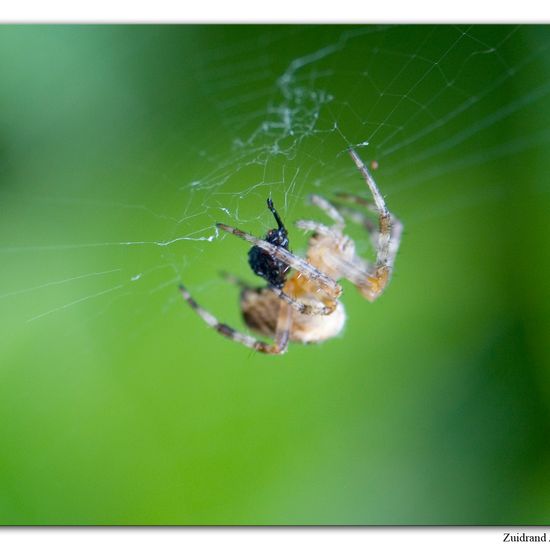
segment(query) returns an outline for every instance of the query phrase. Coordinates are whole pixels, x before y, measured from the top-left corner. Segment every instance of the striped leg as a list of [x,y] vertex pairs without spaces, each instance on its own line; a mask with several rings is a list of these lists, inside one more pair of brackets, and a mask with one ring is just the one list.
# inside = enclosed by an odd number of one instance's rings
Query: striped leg
[[[328,315],[336,309],[337,301],[329,300],[329,306],[322,303],[314,304],[305,303],[298,300],[285,293],[282,289],[274,287],[269,287],[272,292],[298,312],[304,315]],[[253,289],[247,282],[236,276],[223,271],[222,270],[221,275],[226,281],[237,286],[242,290]]]
[[238,331],[223,323],[219,322],[217,318],[199,305],[191,296],[183,284],[179,284],[179,289],[183,297],[194,311],[211,327],[219,333],[231,340],[238,342],[251,349],[267,354],[282,354],[286,352],[288,345],[291,317],[289,308],[282,304],[279,314],[277,325],[275,343],[270,344]]
[[266,241],[257,238],[241,230],[218,222],[216,226],[221,229],[249,242],[253,245],[258,247],[302,274],[319,285],[323,291],[332,297],[336,298],[342,294],[342,287],[335,281],[331,278],[317,269],[306,261],[294,255],[284,248],[276,246]]
[[252,288],[246,281],[237,276],[232,274],[225,271],[221,271],[220,274],[223,279],[232,284],[242,289],[243,290],[247,289]]
[[338,228],[334,227],[329,227],[321,223],[311,220],[298,220],[294,223],[296,227],[303,230],[312,232],[335,239],[341,238],[342,234]]
[[[377,228],[373,220],[364,213],[345,206],[339,205],[336,207],[341,214],[355,223],[364,227],[369,233],[372,236],[378,237],[377,232]],[[338,192],[335,196],[344,201],[355,204],[365,208],[371,212],[377,215],[377,210],[373,202],[363,197],[348,193],[342,192]]]
[[305,303],[288,295],[281,289],[274,287],[269,287],[271,291],[275,294],[284,302],[298,312],[304,315],[329,315],[337,308],[337,300],[326,299],[326,304],[321,302],[314,304]]
[[345,221],[344,219],[336,207],[336,206],[322,196],[314,194],[310,196],[311,203],[321,209],[326,215],[332,219],[340,231],[345,227]]
[[[390,279],[400,242],[403,227],[400,221],[390,213],[380,192],[369,170],[354,150],[350,148],[350,154],[355,163],[365,180],[374,200],[374,206],[364,199],[353,197],[354,202],[365,205],[370,209],[374,208],[379,220],[378,237],[376,245],[376,261],[373,274],[365,274],[364,281],[360,284],[356,283],[360,291],[368,300],[373,301],[383,292]],[[349,200],[351,196],[344,196]]]
[[[340,213],[358,225],[362,226],[371,236],[377,237],[377,228],[374,221],[364,213],[339,204],[338,209]],[[346,195],[345,199],[350,201],[353,199],[363,199],[360,197],[356,197],[352,195]],[[338,197],[344,198],[343,194],[339,194]],[[353,201],[358,203],[360,201]],[[375,245],[377,240],[376,238]]]

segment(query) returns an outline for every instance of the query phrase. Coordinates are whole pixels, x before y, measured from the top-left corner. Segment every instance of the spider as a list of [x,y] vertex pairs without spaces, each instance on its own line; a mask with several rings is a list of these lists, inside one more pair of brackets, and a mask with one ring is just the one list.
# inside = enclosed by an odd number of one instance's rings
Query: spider
[[[343,193],[336,195],[340,200],[353,204],[378,216],[378,227],[364,211],[344,205],[335,205],[319,195],[311,195],[311,202],[325,213],[332,222],[331,226],[310,220],[298,220],[295,226],[312,233],[308,243],[307,258],[303,259],[290,253],[288,233],[270,198],[266,203],[277,224],[277,228],[271,229],[263,240],[223,223],[217,223],[216,227],[253,244],[248,254],[249,265],[255,273],[267,282],[267,287],[254,287],[226,273],[224,277],[241,288],[240,306],[245,323],[251,329],[275,341],[268,343],[236,330],[221,322],[196,303],[183,284],[179,286],[183,297],[195,312],[211,327],[224,336],[254,350],[268,354],[284,354],[290,341],[305,343],[318,343],[338,335],[343,329],[346,319],[345,309],[339,299],[343,289],[337,281],[344,278],[351,281],[368,301],[372,302],[381,295],[389,283],[400,242],[403,225],[387,208],[384,200],[370,172],[354,150],[350,149],[350,155],[367,183],[373,201],[357,196]],[[354,241],[344,233],[345,217],[359,224],[367,231],[376,250],[376,259],[373,265],[357,255]]]

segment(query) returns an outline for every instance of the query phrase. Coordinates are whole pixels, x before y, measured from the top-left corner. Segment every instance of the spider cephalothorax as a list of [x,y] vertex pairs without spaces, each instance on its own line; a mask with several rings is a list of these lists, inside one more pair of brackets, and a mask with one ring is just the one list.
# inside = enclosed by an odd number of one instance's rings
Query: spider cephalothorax
[[[348,279],[368,301],[374,301],[382,294],[389,283],[399,246],[403,226],[399,220],[390,213],[380,192],[369,171],[352,148],[349,153],[366,182],[373,201],[355,195],[339,194],[338,200],[351,203],[352,207],[333,203],[316,194],[311,196],[312,203],[321,209],[332,222],[329,226],[313,220],[298,220],[296,226],[312,233],[308,243],[307,259],[300,258],[289,251],[288,233],[271,200],[266,201],[279,227],[269,231],[263,241],[239,229],[218,223],[218,228],[245,240],[253,245],[248,256],[251,269],[267,281],[268,287],[255,288],[232,276],[226,278],[241,287],[240,305],[244,320],[249,328],[274,339],[274,344],[262,341],[219,322],[214,316],[197,304],[184,286],[180,284],[180,291],[187,302],[207,324],[224,336],[262,353],[281,354],[286,351],[290,340],[305,343],[321,342],[340,334],[347,318],[343,306],[339,299],[343,289],[337,280]],[[353,240],[344,233],[345,217],[361,226],[367,231],[376,251],[374,263],[357,256]],[[373,222],[372,213],[378,218],[378,225]],[[294,272],[288,277],[291,268]]]
[[[251,268],[255,274],[263,278],[272,286],[276,288],[282,288],[286,281],[286,274],[289,269],[288,265],[257,246],[253,246],[248,253],[248,260]],[[268,197],[267,202],[268,208],[273,214],[278,225],[278,229],[272,229],[268,231],[264,240],[269,243],[278,247],[288,250],[289,244],[288,233],[280,217],[274,207],[272,200]]]

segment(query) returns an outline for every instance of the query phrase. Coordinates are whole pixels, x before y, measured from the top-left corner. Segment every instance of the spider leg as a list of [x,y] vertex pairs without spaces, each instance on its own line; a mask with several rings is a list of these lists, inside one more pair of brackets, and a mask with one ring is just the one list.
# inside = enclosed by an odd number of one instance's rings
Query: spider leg
[[[373,220],[364,213],[343,205],[336,205],[340,213],[355,223],[364,227],[370,235],[374,246],[377,246],[379,233],[378,228]],[[346,201],[360,205],[368,209],[370,212],[377,213],[376,206],[370,201],[362,197],[351,194],[343,193],[337,193],[336,196]],[[390,212],[389,214],[392,227],[402,226],[402,222]]]
[[295,222],[295,226],[302,230],[311,231],[317,233],[321,235],[330,237],[334,239],[337,239],[341,237],[341,232],[325,225],[321,223],[311,220],[299,220]]
[[362,226],[366,230],[371,234],[377,232],[377,227],[373,220],[364,213],[342,205],[338,205],[338,209],[340,213],[358,225]]
[[[374,213],[378,212],[375,205],[372,201],[363,197],[357,195],[344,192],[338,192],[334,194],[337,198],[348,202],[357,204],[368,209],[369,210]],[[339,210],[341,208],[337,207]]]
[[335,205],[323,197],[319,195],[314,194],[309,197],[312,204],[318,207],[329,217],[334,221],[336,226],[341,230],[345,227],[345,221]]
[[378,243],[378,230],[377,226],[373,220],[363,212],[358,211],[343,205],[338,205],[338,209],[340,213],[353,222],[365,229],[369,235],[372,244],[375,248]]
[[[376,244],[378,236],[377,228],[373,220],[364,213],[343,205],[337,205],[336,207],[341,214],[355,223],[364,227],[371,235],[375,244]],[[348,202],[353,203],[365,208],[376,215],[378,212],[375,205],[373,202],[360,196],[343,192],[339,192],[335,195],[340,199]],[[394,220],[395,219],[391,213],[390,214]]]
[[225,271],[221,271],[220,276],[226,281],[244,290],[252,287],[244,280],[239,277]]
[[[295,224],[298,228],[313,232],[315,234],[330,238],[334,242],[341,241],[343,237],[340,226],[329,227],[316,221],[310,220],[298,220]],[[315,309],[304,313],[308,314],[316,314],[327,315],[331,313],[335,310],[337,303],[333,296],[324,291],[325,296],[319,297],[318,299],[323,305],[316,306]],[[339,258],[336,258],[336,262],[338,262]]]
[[327,300],[328,305],[321,301],[317,304],[305,303],[287,294],[281,289],[274,287],[270,287],[270,290],[280,298],[284,302],[301,314],[306,315],[329,315],[336,309],[337,303],[335,300]]
[[378,214],[382,217],[385,216],[389,216],[389,212],[382,196],[374,180],[367,167],[353,149],[350,149],[350,154],[357,167],[363,176],[370,190],[374,200]]
[[297,271],[301,273],[309,279],[319,285],[324,292],[336,298],[342,294],[342,288],[338,283],[306,261],[294,255],[284,248],[276,246],[266,241],[257,238],[241,230],[221,223],[216,223],[217,227],[238,237],[267,252],[274,257],[278,259]]
[[[328,315],[334,311],[337,305],[336,301],[331,300],[328,305],[321,303],[315,304],[305,303],[292,297],[279,288],[270,286],[270,290],[279,297],[282,301],[286,303],[299,313],[305,315]],[[226,281],[239,287],[243,290],[251,289],[254,288],[241,278],[223,271],[220,274]]]
[[[363,279],[359,281],[350,278],[368,300],[373,301],[382,293],[390,279],[395,259],[399,246],[403,227],[400,221],[390,213],[380,192],[369,170],[354,150],[350,148],[350,154],[355,163],[365,180],[374,200],[374,207],[378,217],[379,226],[376,248],[377,253],[373,274],[365,273]],[[365,205],[370,209],[370,203],[364,199],[355,198],[354,202]],[[352,275],[351,268],[348,274]]]
[[281,306],[277,323],[275,343],[270,344],[238,331],[223,323],[219,322],[217,318],[199,305],[191,296],[183,284],[179,284],[179,288],[183,297],[194,311],[212,328],[222,335],[251,349],[267,354],[282,354],[286,352],[288,346],[291,318],[289,309],[284,303]]
[[271,346],[271,351],[265,353],[278,354],[284,354],[287,350],[290,337],[290,332],[292,321],[291,311],[286,304],[281,304],[281,308],[280,308],[276,327],[275,344]]
[[[304,315],[327,315],[333,312],[336,307],[336,302],[331,303],[330,305],[320,304],[310,304],[302,302],[285,293],[282,289],[270,286],[270,290],[280,298],[284,302],[285,302],[298,312]],[[251,289],[254,288],[241,278],[223,271],[220,274],[226,281],[239,287],[243,290]]]

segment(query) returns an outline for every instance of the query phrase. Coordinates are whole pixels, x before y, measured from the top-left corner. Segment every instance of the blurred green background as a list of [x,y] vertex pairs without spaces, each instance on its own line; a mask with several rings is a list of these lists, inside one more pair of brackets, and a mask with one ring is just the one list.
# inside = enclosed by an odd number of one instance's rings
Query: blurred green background
[[[0,30],[0,524],[547,524],[550,520],[549,240],[550,27],[362,26],[2,26]],[[230,237],[215,238],[213,223],[221,220],[261,236],[272,223],[264,199],[271,194],[288,224],[304,216],[321,218],[306,202],[307,193],[364,192],[364,185],[344,150],[354,143],[365,160],[380,163],[375,175],[390,207],[406,224],[393,282],[380,300],[369,305],[346,283],[343,299],[349,319],[343,336],[318,346],[292,345],[284,357],[265,357],[214,334],[182,301],[176,285],[182,279],[199,302],[229,324],[241,328],[237,291],[217,276],[223,269],[255,281],[246,263],[246,244]],[[292,250],[304,253],[306,237],[295,229],[291,234]],[[364,234],[351,228],[362,254],[370,255]]]

